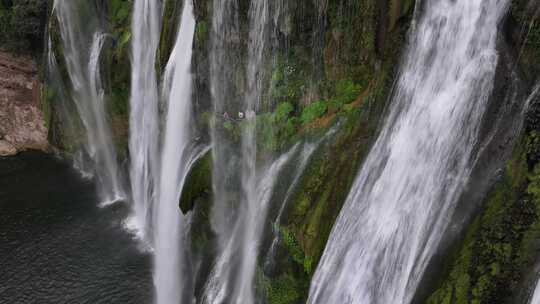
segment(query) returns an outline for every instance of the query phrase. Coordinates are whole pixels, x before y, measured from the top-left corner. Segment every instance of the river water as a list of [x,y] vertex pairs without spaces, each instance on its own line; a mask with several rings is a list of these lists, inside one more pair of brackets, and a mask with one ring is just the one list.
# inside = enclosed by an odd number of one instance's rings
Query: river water
[[58,160],[51,156],[33,152],[22,154],[14,158],[0,158],[0,304],[37,303],[73,303],[84,304],[151,303],[152,296],[151,256],[139,250],[133,237],[122,229],[122,223],[130,210],[120,203],[104,208],[99,208],[94,184],[81,178],[68,163]]

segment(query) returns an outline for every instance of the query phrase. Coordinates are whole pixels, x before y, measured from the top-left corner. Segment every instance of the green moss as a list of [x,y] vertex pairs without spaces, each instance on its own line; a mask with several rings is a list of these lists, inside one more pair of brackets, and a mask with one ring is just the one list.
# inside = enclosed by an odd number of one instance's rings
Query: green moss
[[527,189],[527,193],[532,196],[532,198],[536,201],[540,202],[540,165],[536,165],[533,172],[529,175],[529,184]]
[[301,122],[305,125],[308,124],[321,117],[326,113],[327,109],[327,104],[323,101],[319,101],[313,103],[309,105],[304,109],[300,118]]
[[536,169],[528,174],[527,157],[527,138],[525,138],[506,168],[504,177],[495,187],[488,197],[485,203],[485,209],[468,229],[466,237],[462,243],[461,248],[454,256],[451,270],[438,289],[430,297],[426,303],[432,304],[439,303],[444,300],[444,303],[502,303],[512,296],[512,291],[517,285],[527,268],[535,260],[532,242],[540,236],[540,202],[537,190],[540,170]]
[[122,116],[127,118],[129,114],[129,109],[128,105],[129,97],[129,91],[126,89],[113,89],[111,97],[111,114],[115,116]]
[[273,67],[271,79],[269,99],[274,103],[292,102],[297,103],[307,92],[310,75],[309,65],[304,65],[300,59],[296,57],[295,53],[292,52],[279,57]]
[[302,296],[299,291],[302,289],[297,282],[292,276],[288,275],[283,276],[273,280],[269,283],[266,291],[268,304],[296,304],[301,300]]
[[196,201],[200,198],[205,197],[209,197],[212,189],[212,173],[211,169],[212,163],[211,153],[207,153],[204,157],[197,161],[188,174],[182,190],[182,192],[179,204],[181,209],[184,214],[192,210],[193,210]]
[[[513,22],[514,31],[520,33],[519,36],[515,42],[516,48],[520,52],[519,61],[523,71],[530,79],[534,80],[537,76],[540,69],[540,21],[536,15],[533,2],[528,0],[513,0],[511,3],[511,15]],[[533,10],[528,6],[532,3]]]
[[164,6],[162,21],[163,20],[161,31],[161,37],[158,52],[157,61],[157,65],[159,70],[163,71],[166,65],[171,52],[174,46],[178,25],[180,14],[180,9],[183,1],[166,0],[162,2]]
[[309,275],[311,270],[310,267],[310,259],[308,256],[307,260],[302,247],[298,243],[293,233],[288,229],[282,226],[281,231],[281,235],[283,243],[287,249],[294,262],[295,262],[302,267],[304,267],[304,271]]
[[111,0],[109,6],[109,12],[108,12],[110,31],[115,41],[113,53],[115,61],[116,62],[124,63],[123,59],[126,57],[129,58],[129,43],[131,39],[131,11],[133,3],[128,0]]
[[196,26],[195,35],[196,43],[203,46],[207,43],[209,36],[209,30],[207,22],[203,20],[197,22]]

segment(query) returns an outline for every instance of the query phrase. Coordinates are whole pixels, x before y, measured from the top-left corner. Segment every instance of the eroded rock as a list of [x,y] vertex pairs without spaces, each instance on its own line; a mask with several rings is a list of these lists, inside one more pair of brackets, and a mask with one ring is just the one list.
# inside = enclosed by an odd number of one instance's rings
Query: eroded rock
[[46,151],[48,149],[47,130],[41,108],[40,93],[41,85],[38,77],[36,63],[29,57],[22,56],[17,57],[5,52],[0,51],[0,155],[12,155],[18,152],[30,149]]
[[17,154],[17,149],[10,143],[4,140],[0,140],[0,156],[11,156]]

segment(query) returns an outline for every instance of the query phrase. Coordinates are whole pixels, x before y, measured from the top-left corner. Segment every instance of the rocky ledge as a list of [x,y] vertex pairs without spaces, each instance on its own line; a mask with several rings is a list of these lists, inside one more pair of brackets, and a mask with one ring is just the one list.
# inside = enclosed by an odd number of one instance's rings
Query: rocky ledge
[[39,80],[37,67],[34,61],[30,57],[22,56],[15,56],[0,50],[0,156],[14,155],[21,151],[28,150],[38,150],[47,151],[49,146],[47,139],[47,130],[41,108],[41,101],[40,97],[41,85]]

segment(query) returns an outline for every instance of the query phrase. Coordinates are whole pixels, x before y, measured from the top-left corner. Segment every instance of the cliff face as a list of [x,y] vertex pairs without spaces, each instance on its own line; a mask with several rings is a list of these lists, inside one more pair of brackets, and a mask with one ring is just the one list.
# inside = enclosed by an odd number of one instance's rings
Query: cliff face
[[37,67],[32,58],[24,56],[16,57],[12,54],[0,51],[0,155],[4,156],[16,154],[17,152],[29,149],[43,150],[44,151],[48,149],[47,132],[41,108],[41,85],[37,73]]
[[[262,154],[283,152],[294,143],[321,137],[332,127],[335,132],[320,144],[308,163],[287,203],[282,221],[272,228],[279,236],[279,242],[275,249],[275,259],[268,265],[261,262],[257,289],[270,304],[305,303],[311,277],[323,252],[326,242],[364,157],[369,150],[383,115],[399,65],[400,54],[405,45],[405,38],[414,7],[412,1],[393,1],[384,4],[375,0],[342,0],[338,1],[289,1],[284,4],[283,23],[276,30],[277,47],[274,53],[274,62],[268,64],[270,83],[258,121],[263,126],[257,130],[258,145]],[[196,35],[194,69],[197,90],[195,96],[198,111],[203,112],[210,110],[209,57],[212,1],[196,1],[197,30]],[[212,250],[213,232],[203,228],[210,226],[208,216],[212,204],[211,195],[212,185],[200,178],[197,166],[184,187],[185,199],[190,198],[194,203],[181,202],[183,212],[192,207],[199,235],[194,235],[193,247],[207,256]],[[243,50],[247,45],[247,10],[250,1],[239,1],[239,33],[227,41],[238,54],[234,56],[241,67]],[[231,76],[233,96],[242,96],[244,78]],[[234,126],[224,126],[224,135],[234,138],[238,133]],[[265,256],[269,240],[265,239],[261,247],[261,261]],[[197,285],[204,284],[204,268]],[[275,201],[271,206],[280,206],[281,202]],[[207,172],[212,169],[202,166]],[[270,212],[275,214],[278,208]]]
[[35,58],[39,56],[42,49],[42,38],[44,33],[47,10],[47,0],[26,0],[16,1],[0,0],[0,155],[12,155],[27,149],[48,150],[47,131],[43,111],[48,111],[47,105],[41,101],[41,80],[38,74],[38,67]]
[[[283,25],[277,29],[278,48],[273,65],[268,65],[271,83],[257,136],[262,153],[277,153],[306,138],[317,138],[334,126],[337,132],[317,149],[300,180],[278,229],[281,239],[273,269],[261,272],[259,285],[269,304],[304,303],[311,276],[323,251],[329,234],[363,158],[377,134],[399,65],[400,55],[406,44],[406,36],[415,6],[413,0],[348,0],[326,1],[287,1]],[[500,38],[500,64],[487,120],[494,120],[507,108],[512,108],[503,123],[508,132],[494,132],[487,127],[485,137],[494,136],[474,175],[467,194],[462,199],[460,214],[468,220],[455,219],[460,231],[445,245],[431,267],[430,274],[417,298],[417,303],[510,303],[518,297],[507,286],[526,290],[531,283],[528,272],[540,258],[535,256],[540,238],[540,202],[538,193],[540,139],[538,97],[531,94],[540,72],[540,44],[539,9],[537,1],[514,0]],[[124,151],[126,146],[129,88],[130,0],[95,1],[102,9],[103,19],[115,42],[105,47],[103,61],[109,112],[117,145]],[[209,68],[213,0],[195,0],[197,22],[193,66],[195,92],[194,97],[198,125],[204,134],[212,111]],[[185,187],[182,199],[182,212],[194,212],[193,246],[199,254],[210,255],[213,235],[208,218],[212,202],[211,161],[207,157],[193,171]],[[171,49],[182,1],[167,0],[157,68],[161,70]],[[50,118],[54,143],[69,150],[70,139],[61,137],[66,126],[60,103],[55,98],[61,94],[48,94],[46,104],[52,107]],[[236,59],[241,67],[247,44],[247,12],[250,1],[238,0],[239,35],[229,42],[238,53]],[[233,78],[236,97],[242,96],[244,78]],[[224,136],[236,137],[238,133],[234,125],[224,125]],[[39,128],[32,123],[39,113],[19,111],[31,113],[26,133]],[[520,113],[516,109],[527,112],[522,130]],[[25,127],[24,117],[10,124]],[[530,95],[529,108],[524,108],[525,98]],[[512,127],[520,134],[516,140]],[[36,112],[40,108],[32,98]],[[205,280],[202,273],[197,284]],[[12,105],[17,98],[9,97]]]

